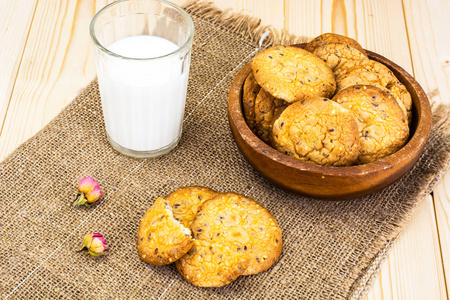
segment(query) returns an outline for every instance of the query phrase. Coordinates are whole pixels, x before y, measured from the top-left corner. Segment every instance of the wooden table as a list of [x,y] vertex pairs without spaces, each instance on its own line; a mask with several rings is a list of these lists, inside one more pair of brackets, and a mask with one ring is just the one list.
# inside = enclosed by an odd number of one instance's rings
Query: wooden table
[[[42,128],[53,118],[95,77],[94,54],[91,48],[88,30],[89,23],[96,12],[112,0],[1,0],[0,8],[0,161],[23,142]],[[355,38],[367,49],[380,53],[400,65],[416,78],[434,102],[450,104],[450,1],[445,0],[243,0],[213,0],[220,9],[228,8],[261,18],[263,24],[269,25],[311,38],[325,32],[334,32]],[[411,220],[400,236],[378,276],[367,298],[372,299],[447,299],[449,295],[450,271],[450,172],[449,170],[430,196],[420,203]],[[179,5],[184,0],[176,0]]]

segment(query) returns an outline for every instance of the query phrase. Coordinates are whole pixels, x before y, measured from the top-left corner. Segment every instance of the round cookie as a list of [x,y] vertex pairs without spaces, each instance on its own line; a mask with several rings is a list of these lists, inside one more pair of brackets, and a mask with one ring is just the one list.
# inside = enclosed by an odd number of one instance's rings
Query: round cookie
[[261,88],[258,84],[252,72],[247,77],[244,83],[243,96],[243,106],[244,114],[248,127],[254,132],[256,132],[255,121],[255,101],[258,94]]
[[269,132],[271,131],[272,121],[274,114],[276,108],[286,105],[285,101],[278,99],[274,97],[269,93],[263,89],[261,89],[256,97],[254,110],[255,112],[255,122],[256,132],[257,136],[261,138],[265,143],[269,142]]
[[407,89],[401,82],[397,80],[389,89],[390,92],[398,102],[402,104],[400,106],[405,108],[408,119],[408,123],[410,123],[412,115],[412,99],[410,94]]
[[363,53],[357,49],[346,44],[328,44],[324,45],[320,45],[311,52],[323,60],[333,71],[338,68],[344,65],[347,61],[352,60],[361,60],[368,59],[367,54]]
[[411,117],[411,111],[412,101],[409,93],[404,86],[400,83],[391,70],[382,64],[372,60],[367,60],[363,61],[349,61],[342,67],[335,71],[337,86],[337,92],[350,86],[357,85],[372,85],[385,90],[387,89],[394,97],[409,120]]
[[269,145],[270,145],[275,148],[274,144],[275,145],[273,133],[273,126],[276,120],[280,117],[282,113],[287,107],[287,104],[286,106],[282,106],[275,109],[274,112],[274,113],[270,127],[269,136]]
[[347,88],[337,93],[332,100],[349,109],[354,116],[358,125],[360,136],[360,152],[358,158],[358,162],[362,164],[372,162],[382,158],[395,152],[405,144],[409,135],[409,130],[406,117],[395,99],[389,94],[374,86],[356,85]]
[[166,200],[162,198],[158,198],[142,218],[138,232],[138,238],[137,247],[140,258],[144,261],[156,265],[165,265],[177,260],[185,254],[193,245],[190,229],[185,227],[174,219],[170,206]]
[[287,107],[275,122],[272,129],[273,133],[274,145],[277,150],[300,160],[313,162],[320,165],[329,166],[342,166],[351,165],[356,162],[359,151],[359,133],[356,121],[349,110],[330,100],[325,98],[313,97],[309,97]]
[[365,51],[357,41],[351,38],[344,36],[332,33],[326,33],[317,37],[312,40],[305,46],[305,50],[312,52],[317,48],[324,45],[331,44],[341,44],[348,45],[358,50],[362,53],[367,57],[367,53]]
[[382,64],[373,60],[361,60],[349,61],[344,65],[336,70],[334,74],[336,75],[337,91],[344,89],[349,86],[360,84],[368,85],[379,84],[379,85],[387,88],[392,85],[398,80],[388,68]]
[[184,278],[194,285],[202,287],[220,287],[230,283],[235,280],[238,276],[242,275],[249,265],[250,259],[248,254],[236,252],[226,245],[222,245],[200,240],[195,240],[193,246],[186,255],[181,258],[175,263],[178,270]]
[[168,203],[172,208],[173,215],[175,219],[179,221],[184,227],[190,228],[193,221],[197,213],[198,207],[205,201],[218,195],[219,193],[211,189],[205,187],[197,186],[190,186],[181,188],[171,193],[164,198],[168,201]]
[[192,225],[192,231],[196,240],[208,241],[215,244],[226,245],[230,247],[236,253],[250,254],[250,263],[245,271],[242,275],[250,275],[259,273],[268,269],[275,263],[282,251],[282,233],[275,219],[267,210],[252,199],[235,193],[223,193],[203,203]]
[[311,95],[329,97],[334,94],[336,83],[332,70],[319,58],[311,53],[298,47],[290,46],[276,46],[258,53],[253,60],[252,67],[255,78],[259,85],[274,97],[292,103]]

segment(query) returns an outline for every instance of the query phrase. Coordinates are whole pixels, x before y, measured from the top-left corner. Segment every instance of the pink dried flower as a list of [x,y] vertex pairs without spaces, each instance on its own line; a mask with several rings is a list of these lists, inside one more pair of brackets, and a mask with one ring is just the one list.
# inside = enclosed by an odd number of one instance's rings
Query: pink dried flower
[[104,238],[102,234],[98,233],[92,233],[85,236],[83,242],[83,248],[79,251],[83,251],[90,254],[92,256],[100,256],[105,255],[104,251],[108,249],[109,247],[106,243]]
[[79,192],[75,201],[72,206],[82,205],[89,206],[96,201],[102,196],[102,192],[97,182],[91,177],[86,177],[81,180],[80,181],[78,187]]

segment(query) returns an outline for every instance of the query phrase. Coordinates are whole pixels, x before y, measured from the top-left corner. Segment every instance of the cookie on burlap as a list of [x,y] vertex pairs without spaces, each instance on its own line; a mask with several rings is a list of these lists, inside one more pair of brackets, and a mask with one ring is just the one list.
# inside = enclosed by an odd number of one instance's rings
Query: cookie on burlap
[[400,149],[407,141],[409,134],[409,128],[407,122],[406,117],[395,99],[389,94],[374,86],[356,85],[347,88],[337,93],[332,99],[352,112],[358,124],[360,139],[360,152],[358,158],[358,162],[362,164],[375,161],[393,153]]
[[275,219],[267,210],[252,199],[239,194],[229,192],[221,194],[203,203],[191,228],[194,236],[196,240],[208,241],[215,244],[225,245],[229,246],[234,253],[233,255],[249,254],[251,258],[250,263],[242,275],[250,275],[262,272],[270,268],[276,261],[280,255],[282,250],[282,233]]
[[346,44],[325,44],[317,47],[311,52],[323,60],[333,71],[338,68],[343,66],[347,61],[352,60],[363,60],[368,59],[367,54],[363,53],[357,49]]
[[276,46],[265,50],[256,55],[252,63],[252,67],[255,78],[260,86],[276,98],[292,103],[312,95],[327,97],[333,96],[336,86],[335,78],[332,71],[321,59],[309,52],[298,47],[290,46]]
[[193,245],[193,240],[191,234],[190,229],[185,227],[174,218],[168,201],[162,198],[157,198],[154,203],[141,220],[138,232],[138,238],[137,247],[140,258],[144,261],[156,265],[164,265],[175,261],[184,255]]
[[250,262],[249,254],[243,252],[239,253],[231,249],[228,245],[224,245],[201,240],[195,240],[192,248],[184,256],[177,260],[175,264],[181,275],[188,281],[194,285],[202,287],[220,287],[230,283],[245,272]]
[[274,147],[281,152],[300,160],[313,162],[320,165],[329,166],[342,166],[351,165],[356,162],[359,151],[359,133],[356,121],[349,110],[326,98],[314,97],[308,97],[308,98],[290,105],[282,112],[279,118],[275,121],[272,129],[273,131]]
[[367,57],[367,53],[365,51],[357,41],[351,38],[337,34],[333,33],[326,33],[317,37],[312,40],[305,46],[305,50],[312,52],[317,48],[324,45],[333,44],[341,44],[348,45],[358,50],[362,53]]
[[209,188],[198,186],[188,186],[176,190],[165,197],[169,204],[172,208],[173,215],[175,219],[179,221],[184,227],[190,228],[193,221],[197,213],[198,207],[205,201],[218,195],[219,193]]
[[247,77],[244,83],[243,94],[243,107],[245,119],[248,126],[253,132],[256,132],[255,128],[255,101],[258,94],[261,88],[257,82],[252,71]]
[[263,89],[261,89],[256,97],[254,110],[255,112],[255,121],[256,133],[259,138],[265,142],[269,142],[269,132],[271,131],[272,121],[274,114],[276,108],[287,105],[285,101],[278,99],[274,97],[269,93]]
[[383,89],[387,89],[394,97],[405,114],[410,120],[411,114],[412,101],[409,93],[404,85],[400,83],[391,70],[381,63],[371,60],[364,60],[362,61],[350,61],[340,68],[335,71],[337,86],[337,92],[353,85],[372,85]]

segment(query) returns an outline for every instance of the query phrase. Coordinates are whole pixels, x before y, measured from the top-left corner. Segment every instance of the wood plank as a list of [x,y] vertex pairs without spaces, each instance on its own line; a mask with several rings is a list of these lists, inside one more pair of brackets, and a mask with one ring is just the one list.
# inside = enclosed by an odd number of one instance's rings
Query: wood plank
[[450,251],[450,171],[448,171],[443,178],[438,184],[434,191],[433,195],[434,203],[436,214],[436,218],[439,236],[440,246],[444,269],[446,281],[447,295],[450,296]]
[[[403,2],[405,13],[405,17],[408,30],[414,71],[416,79],[422,86],[432,102],[450,104],[450,37],[448,34],[448,28],[450,28],[450,3],[444,0],[428,1],[420,1],[404,0]],[[436,219],[438,232],[440,239],[440,247],[444,268],[447,292],[447,296],[450,296],[450,255],[449,251],[450,247],[450,170],[449,169],[437,186],[434,191],[434,207],[436,214]]]
[[415,77],[425,91],[434,102],[450,104],[450,37],[447,32],[450,27],[450,6],[447,0],[423,1],[404,0],[403,2],[413,64]]
[[285,29],[291,33],[300,36],[304,36],[310,39],[321,34],[323,32],[327,32],[322,29],[322,13],[323,1],[293,0],[286,0],[285,19]]
[[[403,19],[403,10],[401,0],[368,0],[364,1],[342,0],[324,0],[320,1],[296,0],[286,0],[287,5],[286,16],[287,29],[294,34],[307,36],[310,39],[322,33],[331,32],[348,36],[355,39],[365,48],[374,51],[391,59],[411,73],[412,72],[411,59],[409,53],[406,29]],[[319,14],[322,18],[316,18]]]
[[16,79],[22,57],[25,47],[33,16],[36,8],[37,0],[18,0],[16,1],[0,1],[0,50],[0,64],[1,68],[0,79],[0,134],[9,105],[11,96]]
[[35,14],[11,99],[0,137],[0,160],[2,159],[25,140],[33,135],[52,119],[63,108],[74,98],[83,87],[95,77],[95,69],[88,31],[89,24],[96,11],[108,2],[104,0],[95,2],[88,0],[72,1],[67,0],[63,1],[40,1],[36,8]]
[[388,259],[383,265],[373,287],[365,299],[447,299],[447,295],[441,260],[439,238],[437,231],[435,219],[435,215],[432,196],[428,195],[419,205],[414,213],[411,221],[400,235],[389,255]]
[[223,0],[213,0],[217,7],[223,10],[229,9],[233,9],[233,11],[238,12],[256,17],[261,19],[261,25],[271,25],[278,29],[283,29],[284,27],[285,1],[281,0],[239,0],[235,1]]

